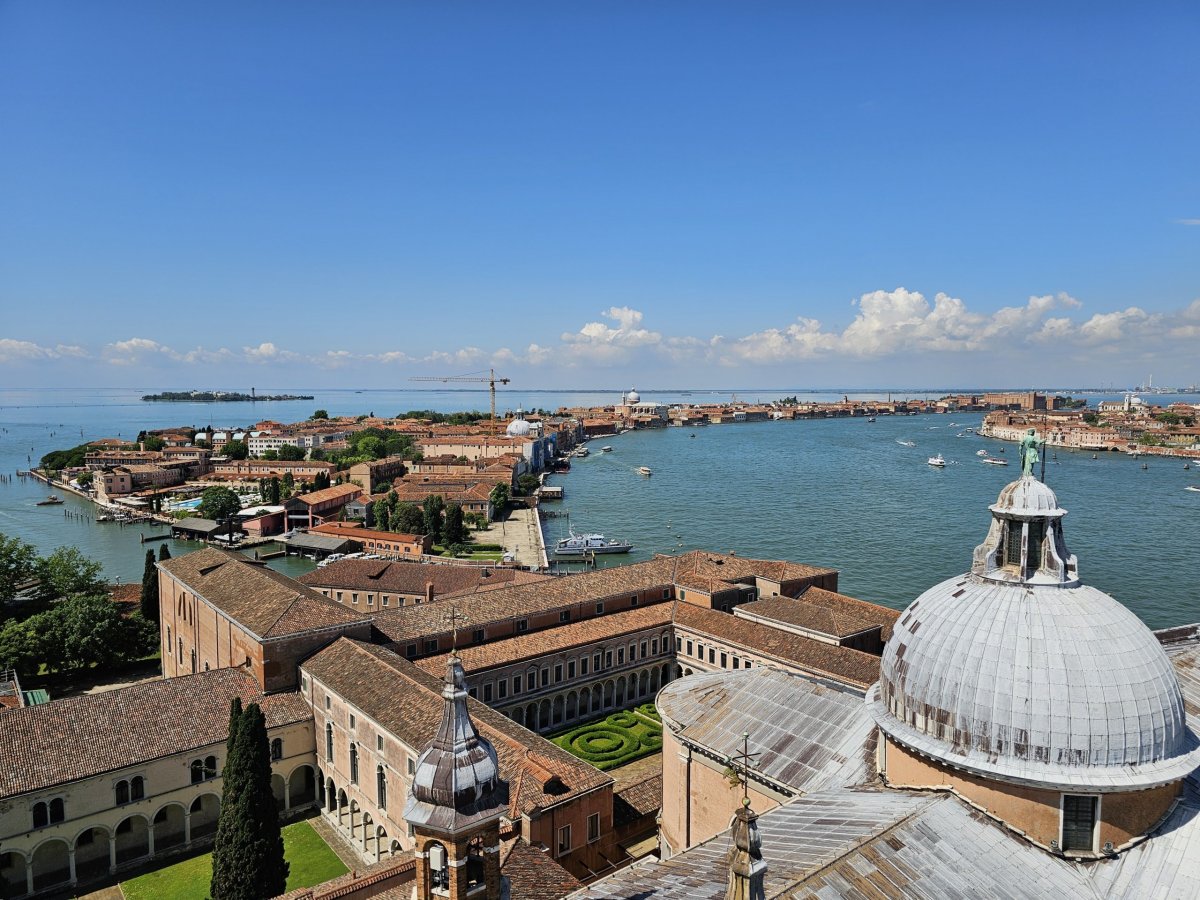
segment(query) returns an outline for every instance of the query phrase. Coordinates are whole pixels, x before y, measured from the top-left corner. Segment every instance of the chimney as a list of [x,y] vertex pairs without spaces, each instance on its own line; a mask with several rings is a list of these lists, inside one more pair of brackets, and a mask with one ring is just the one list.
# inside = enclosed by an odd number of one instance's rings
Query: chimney
[[434,589],[434,583],[431,581],[427,581],[425,589],[425,602],[428,603],[433,602],[435,596]]
[[724,900],[765,900],[764,880],[767,868],[761,853],[761,840],[757,827],[757,814],[751,809],[748,797],[735,814],[733,819],[730,849],[727,858],[729,866],[728,882]]

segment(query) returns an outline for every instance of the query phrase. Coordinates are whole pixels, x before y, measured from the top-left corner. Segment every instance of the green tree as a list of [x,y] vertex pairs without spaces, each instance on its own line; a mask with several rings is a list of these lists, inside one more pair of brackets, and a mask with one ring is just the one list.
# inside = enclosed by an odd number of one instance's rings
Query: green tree
[[0,670],[13,669],[21,676],[26,677],[36,675],[41,661],[44,657],[43,637],[41,632],[36,626],[36,616],[24,621],[9,620],[0,627]]
[[306,455],[306,451],[301,447],[288,444],[283,444],[278,450],[278,459],[286,461],[297,461],[305,459]]
[[325,460],[327,456],[326,452],[323,448],[315,447],[309,451],[309,460],[320,461]]
[[422,508],[424,529],[422,533],[432,535],[435,541],[441,536],[443,528],[445,504],[441,495],[433,494],[425,498]]
[[275,449],[268,449],[261,454],[261,459],[268,461],[277,461],[279,458],[279,452]]
[[289,866],[285,859],[277,809],[271,787],[271,768],[269,742],[264,715],[257,704],[251,704],[243,711],[237,698],[231,704],[229,735],[223,775],[223,797],[213,852],[213,874],[210,889],[213,900],[251,900],[280,895],[285,889]]
[[518,485],[519,493],[523,495],[530,495],[538,487],[539,483],[537,476],[529,474],[524,474],[518,477]]
[[147,434],[142,442],[146,450],[156,452],[163,450],[166,445],[165,439],[157,435]]
[[77,547],[60,547],[47,556],[39,560],[37,567],[37,576],[40,583],[36,593],[37,599],[43,603],[58,599],[81,595],[107,594],[107,586],[102,576],[102,565],[98,562],[88,558]]
[[140,608],[143,618],[149,621],[159,622],[159,604],[158,575],[154,550],[149,548],[146,553],[140,600]]
[[391,530],[400,533],[420,535],[425,534],[425,519],[422,509],[413,503],[398,503],[391,517]]
[[324,409],[319,409],[314,411],[309,420],[325,420],[329,418],[327,411]]
[[375,524],[378,529],[386,531],[390,529],[390,510],[385,500],[381,499],[371,504],[371,509]]
[[384,441],[380,438],[371,434],[357,442],[356,450],[360,455],[364,455],[373,460],[383,457],[386,453],[386,446]]
[[451,503],[446,508],[443,526],[441,543],[447,547],[465,544],[469,539],[464,524],[464,517],[461,505],[457,503]]
[[223,453],[231,459],[238,460],[248,459],[249,451],[247,444],[242,441],[228,441],[223,448]]
[[237,513],[241,508],[240,500],[237,494],[228,487],[218,485],[206,488],[201,495],[201,502],[197,508],[197,513],[203,518],[220,521]]
[[5,614],[4,610],[5,604],[14,599],[20,586],[34,578],[37,570],[38,557],[33,545],[14,537],[9,537],[0,532],[0,621],[3,621]]
[[510,489],[508,484],[498,482],[489,494],[489,499],[496,512],[499,513],[507,507],[510,499]]
[[159,548],[158,557],[158,562],[163,562],[172,558],[167,544],[163,543]]
[[142,628],[137,621],[123,619],[117,607],[109,598],[102,596],[74,596],[60,602],[50,610],[32,617],[29,622],[40,630],[47,642],[45,660],[58,670],[72,670],[93,666],[108,666],[140,655],[144,648]]
[[295,482],[292,473],[289,471],[284,474],[281,481],[281,489],[280,493],[281,499],[286,499],[291,497],[295,491]]
[[328,473],[324,472],[320,472],[315,476],[314,483],[314,489],[318,490],[330,487],[330,479]]
[[269,481],[268,500],[272,505],[278,505],[281,500],[281,485],[278,477],[272,476]]

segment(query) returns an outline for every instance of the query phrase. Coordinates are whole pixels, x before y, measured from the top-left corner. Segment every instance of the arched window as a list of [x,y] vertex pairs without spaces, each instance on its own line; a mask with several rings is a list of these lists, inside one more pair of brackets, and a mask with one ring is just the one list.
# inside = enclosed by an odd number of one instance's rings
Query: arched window
[[271,760],[276,761],[281,760],[283,756],[282,742],[281,738],[276,738],[271,741]]
[[377,806],[382,810],[386,811],[386,806],[387,800],[386,796],[387,792],[386,775],[384,768],[380,764],[377,768]]
[[202,760],[196,759],[190,763],[191,784],[201,783],[204,779],[204,765]]
[[59,823],[64,821],[65,815],[64,802],[62,798],[56,798],[50,801],[49,808],[49,820],[51,824]]
[[334,757],[334,751],[333,730],[331,722],[326,724],[326,756],[328,761],[332,761]]
[[357,784],[359,780],[358,763],[358,754],[356,744],[351,743],[350,748],[350,775],[351,783]]
[[195,648],[190,651],[191,670],[194,675],[197,670],[197,661]]
[[142,776],[136,776],[130,780],[130,797],[131,801],[135,801],[143,799],[145,795],[144,784],[144,780]]
[[204,780],[210,780],[215,778],[218,774],[217,761],[215,756],[207,756],[204,761]]
[[130,799],[130,795],[129,782],[122,780],[117,783],[115,790],[116,800],[116,805],[122,805],[128,803]]
[[44,802],[37,802],[33,808],[33,829],[44,827],[49,823],[48,810],[48,805]]

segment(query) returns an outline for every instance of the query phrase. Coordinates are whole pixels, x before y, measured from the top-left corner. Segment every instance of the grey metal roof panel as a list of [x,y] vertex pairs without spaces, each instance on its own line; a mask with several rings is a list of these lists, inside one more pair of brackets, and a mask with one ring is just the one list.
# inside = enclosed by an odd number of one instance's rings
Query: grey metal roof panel
[[659,693],[656,704],[665,724],[684,740],[701,746],[724,758],[742,750],[742,732],[750,732],[750,752],[761,753],[754,768],[773,782],[801,794],[829,787],[859,784],[871,778],[867,747],[873,743],[874,724],[858,696],[775,669],[761,667],[749,670],[694,675],[671,683]]
[[307,533],[301,533],[288,538],[283,541],[286,545],[293,548],[310,549],[335,552],[354,543],[347,538]]

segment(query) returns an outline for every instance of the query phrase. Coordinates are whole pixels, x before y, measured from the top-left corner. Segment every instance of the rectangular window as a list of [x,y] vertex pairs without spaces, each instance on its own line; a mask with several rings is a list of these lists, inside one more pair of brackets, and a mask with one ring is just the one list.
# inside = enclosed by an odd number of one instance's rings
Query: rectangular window
[[658,639],[656,638],[651,641],[651,649],[652,655],[657,655],[659,651]]
[[580,668],[580,674],[584,676],[588,675],[589,667],[589,661],[588,657],[582,657],[579,662]]
[[1023,522],[1018,521],[1009,521],[1006,537],[1005,558],[1005,563],[1009,565],[1020,565],[1021,542]]
[[558,855],[563,855],[571,851],[571,825],[566,825],[559,828],[558,847]]
[[663,588],[662,599],[666,600],[670,598],[670,588]]
[[367,594],[367,605],[374,606],[374,594]]
[[622,648],[618,648],[617,655],[617,664],[620,665],[624,664],[625,660],[625,647],[620,647]]
[[411,643],[406,646],[405,653],[406,657],[410,659],[414,658],[417,654],[417,647],[415,643]]
[[735,655],[733,658],[733,669],[740,669],[740,658]]
[[483,642],[485,634],[484,629],[480,628],[473,630],[472,639],[473,643],[479,644]]
[[1028,539],[1027,568],[1032,571],[1040,567],[1041,563],[1042,543],[1045,537],[1045,531],[1044,520],[1031,520],[1028,524]]
[[753,667],[751,660],[747,660],[744,662],[744,666],[747,670]]
[[508,694],[508,682],[505,678],[497,682],[497,693],[499,698],[502,699],[506,698]]
[[708,651],[708,662],[711,664],[715,664],[715,649],[710,647]]
[[563,668],[561,663],[554,666],[554,680],[556,684],[561,683],[563,675]]
[[472,698],[477,698],[477,688],[471,687],[469,690],[469,696]]
[[325,699],[325,706],[326,710],[331,710],[331,696],[326,694]]
[[382,606],[386,607],[389,606],[389,599],[390,599],[388,595],[384,594],[382,597]]
[[573,659],[567,663],[567,679],[574,679],[576,676],[576,663]]
[[604,655],[604,664],[605,668],[612,668],[612,651],[606,651]]
[[704,657],[705,649],[704,644],[697,642],[697,658],[703,661]]
[[1064,852],[1075,851],[1093,852],[1098,798],[1094,796],[1063,795],[1062,828],[1062,848]]
[[693,655],[693,642],[689,639],[686,643],[686,653],[689,657]]
[[377,751],[383,751],[384,747],[384,739],[381,733],[377,737]]
[[518,633],[522,633],[528,630],[528,623],[527,619],[522,618],[517,621],[516,625],[516,629]]
[[342,603],[343,601],[343,592],[339,591],[338,590],[336,600],[337,598],[337,602]]
[[593,656],[593,665],[594,671],[598,673],[602,668],[602,659],[601,654],[598,653]]
[[596,842],[600,837],[600,813],[595,813],[588,816],[587,822],[588,836],[588,843]]
[[595,607],[595,611],[596,615],[601,615],[604,611],[604,603],[605,602],[601,601],[596,603]]
[[[640,658],[644,659],[647,655],[647,649],[648,645],[647,641],[643,640],[640,644]],[[657,650],[654,651],[657,652]]]
[[542,687],[548,686],[550,672],[549,667],[542,667],[540,674],[540,683]]
[[570,610],[564,610],[560,611],[559,618],[560,623],[565,623],[570,621],[571,615]]
[[489,682],[484,685],[483,696],[484,702],[490,703],[493,699],[493,684]]
[[350,714],[349,719],[349,726],[350,730],[354,730],[356,726],[356,718],[354,714]]
[[728,658],[726,652],[722,652],[720,655],[721,665],[722,668],[728,668]]
[[631,597],[630,606],[635,608],[638,604],[638,596],[634,595],[636,596]]
[[407,772],[410,776],[414,774],[415,770],[415,763],[413,758],[409,757],[407,759]]
[[513,693],[518,694],[522,692],[522,683],[523,679],[522,675],[519,674],[512,677],[513,688]]
[[439,645],[439,639],[435,638],[435,639],[425,641],[424,646],[426,653],[434,653],[438,651]]

